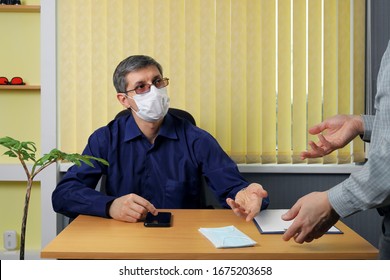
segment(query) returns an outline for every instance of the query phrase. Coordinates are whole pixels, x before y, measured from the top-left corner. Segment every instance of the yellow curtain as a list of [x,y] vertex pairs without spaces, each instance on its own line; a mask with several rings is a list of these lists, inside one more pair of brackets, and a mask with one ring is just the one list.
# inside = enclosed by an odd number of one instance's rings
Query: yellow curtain
[[[69,152],[80,152],[84,147],[88,137],[95,129],[106,124],[122,109],[116,98],[112,80],[112,74],[117,64],[126,57],[135,54],[145,54],[153,57],[162,64],[165,76],[170,78],[169,92],[172,107],[185,109],[195,117],[198,126],[214,135],[224,150],[238,163],[303,163],[298,154],[307,148],[307,141],[317,139],[307,134],[307,128],[336,113],[364,113],[364,29],[365,13],[364,0],[176,0],[68,0],[58,2],[58,80],[60,149]],[[361,140],[356,140],[351,145],[322,159],[311,160],[307,163],[341,163],[364,160],[364,152]]]

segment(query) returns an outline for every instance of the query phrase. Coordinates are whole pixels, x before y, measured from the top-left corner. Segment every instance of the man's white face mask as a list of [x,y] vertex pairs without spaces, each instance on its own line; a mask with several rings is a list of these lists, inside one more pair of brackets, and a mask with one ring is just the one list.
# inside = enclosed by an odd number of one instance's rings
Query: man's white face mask
[[152,85],[149,92],[142,94],[137,94],[132,97],[128,97],[133,99],[138,107],[138,111],[135,111],[132,107],[131,109],[136,113],[138,117],[148,122],[155,122],[159,120],[165,116],[169,108],[170,100],[168,96],[166,87],[159,89]]

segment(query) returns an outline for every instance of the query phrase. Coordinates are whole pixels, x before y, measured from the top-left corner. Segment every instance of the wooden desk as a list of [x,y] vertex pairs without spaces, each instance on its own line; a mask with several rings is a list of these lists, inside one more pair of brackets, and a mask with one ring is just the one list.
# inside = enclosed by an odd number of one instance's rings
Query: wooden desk
[[[280,234],[260,234],[253,222],[247,222],[243,219],[238,217],[230,210],[170,210],[173,214],[173,226],[169,228],[145,228],[142,223],[127,223],[103,218],[88,216],[80,216],[69,225],[49,244],[41,252],[41,258],[74,259],[223,259],[358,259],[377,259],[378,250],[340,221],[337,226],[345,234],[328,234],[319,239],[308,244],[298,244],[291,240],[287,242],[283,241]],[[220,227],[233,225],[259,243],[252,247],[228,249],[216,249],[213,244],[197,230],[201,227]]]

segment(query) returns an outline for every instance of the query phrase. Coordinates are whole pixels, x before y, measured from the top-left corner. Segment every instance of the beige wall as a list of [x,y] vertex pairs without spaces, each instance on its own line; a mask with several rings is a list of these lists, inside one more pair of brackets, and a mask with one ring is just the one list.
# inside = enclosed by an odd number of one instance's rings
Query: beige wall
[[[32,85],[39,86],[40,82],[40,12],[4,12],[0,11],[0,26],[4,27],[0,53],[1,69],[0,75],[10,79],[16,76],[22,77],[27,86]],[[40,124],[41,120],[40,115],[41,108],[40,103],[40,89],[5,90],[0,88],[0,137],[9,136],[22,141],[32,141],[36,143],[40,156],[40,137],[41,131]],[[0,232],[1,244],[3,243],[3,231],[8,230],[15,230],[20,238],[20,233],[26,185],[22,178],[6,179],[0,175]],[[26,236],[26,250],[39,250],[41,246],[41,203],[40,182],[36,182],[32,189]],[[11,165],[22,168],[18,161],[2,155],[6,150],[0,146],[0,168],[5,169]],[[23,0],[22,5],[39,5],[40,0]],[[0,252],[5,251],[1,245]]]

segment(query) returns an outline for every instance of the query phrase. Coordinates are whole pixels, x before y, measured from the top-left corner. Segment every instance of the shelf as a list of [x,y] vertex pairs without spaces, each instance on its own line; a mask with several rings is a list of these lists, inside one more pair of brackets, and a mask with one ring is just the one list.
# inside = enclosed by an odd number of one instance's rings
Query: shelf
[[40,85],[0,85],[0,90],[40,90]]
[[[21,164],[20,163],[8,164],[4,163],[0,163],[0,180],[1,182],[10,181],[18,181],[22,182],[27,181],[27,177],[23,168]],[[39,173],[35,179],[36,182],[42,181]],[[27,167],[30,171],[32,167],[32,164],[27,164]]]
[[0,12],[13,12],[32,13],[39,13],[40,11],[40,6],[38,5],[0,5]]

